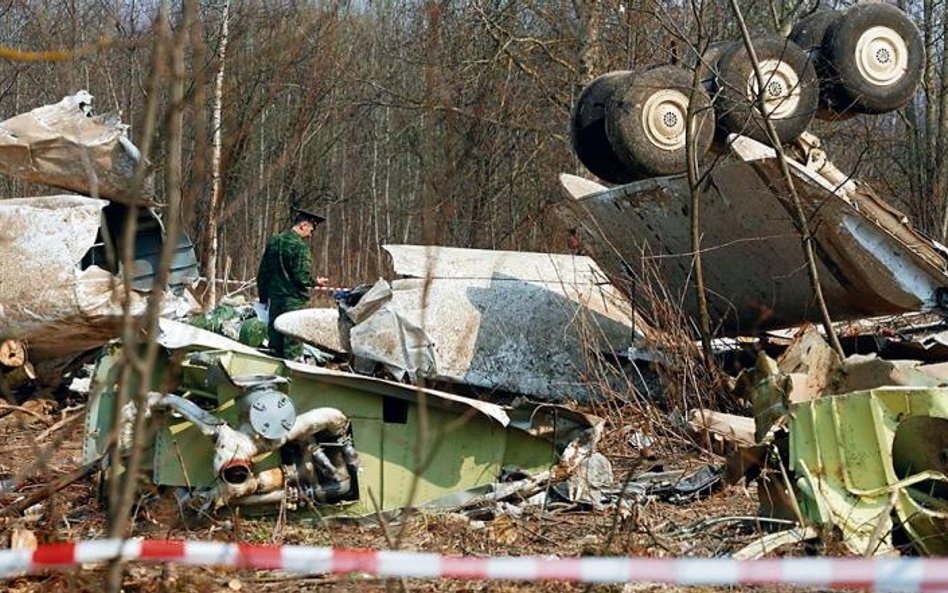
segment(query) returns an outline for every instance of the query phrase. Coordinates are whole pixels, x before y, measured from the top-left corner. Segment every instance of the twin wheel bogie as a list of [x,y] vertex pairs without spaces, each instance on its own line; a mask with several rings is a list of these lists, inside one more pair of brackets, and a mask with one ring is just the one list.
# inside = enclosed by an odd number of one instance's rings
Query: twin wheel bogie
[[790,143],[806,130],[814,117],[841,119],[858,114],[876,114],[898,109],[910,102],[921,79],[925,58],[921,33],[904,12],[887,4],[861,4],[844,11],[820,10],[798,22],[788,38],[764,38],[752,40],[759,69],[754,64],[743,42],[713,42],[691,68],[667,65],[642,70],[610,72],[593,80],[582,92],[573,109],[571,120],[572,145],[580,161],[595,175],[608,182],[619,184],[654,176],[678,174],[687,170],[688,145],[693,141],[695,157],[699,160],[708,153],[716,137],[739,134],[767,144]]

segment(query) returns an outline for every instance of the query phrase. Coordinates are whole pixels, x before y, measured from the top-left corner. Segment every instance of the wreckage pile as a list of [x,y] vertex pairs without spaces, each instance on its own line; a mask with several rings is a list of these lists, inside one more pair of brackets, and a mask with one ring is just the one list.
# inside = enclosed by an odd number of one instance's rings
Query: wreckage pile
[[[746,478],[757,482],[762,516],[837,530],[841,542],[850,553],[861,555],[891,554],[899,551],[942,556],[948,551],[948,454],[948,388],[948,359],[929,364],[908,360],[888,360],[874,354],[854,354],[842,360],[815,329],[800,332],[776,361],[761,350],[755,367],[743,372],[736,380],[735,395],[752,404],[753,419],[703,410],[693,411],[692,428],[710,438],[709,445],[728,454],[725,477],[733,482]],[[817,538],[823,531],[812,531],[807,536]]]
[[[9,403],[0,408],[0,430],[11,458],[0,460],[0,498],[12,546],[35,546],[34,530],[44,539],[100,536],[115,492],[138,463],[134,534],[189,537],[197,530],[236,538],[291,538],[307,543],[383,546],[396,542],[457,553],[664,554],[752,558],[791,544],[830,554],[837,543],[854,554],[946,554],[948,525],[948,346],[940,318],[904,341],[869,327],[873,353],[839,357],[815,330],[793,330],[792,336],[760,333],[769,328],[805,327],[814,315],[810,288],[791,279],[804,260],[790,219],[762,213],[784,183],[772,147],[742,135],[731,135],[723,165],[709,172],[704,203],[708,254],[712,321],[734,340],[717,342],[715,365],[753,355],[755,364],[734,379],[733,393],[708,395],[691,376],[670,390],[658,380],[675,361],[664,333],[643,317],[643,277],[661,278],[669,301],[682,302],[684,328],[697,313],[690,291],[689,183],[682,174],[611,188],[565,175],[561,214],[582,236],[593,257],[386,244],[396,276],[340,293],[336,307],[288,312],[274,322],[277,330],[306,342],[313,356],[302,362],[274,358],[263,349],[265,332],[249,305],[227,306],[197,319],[186,289],[197,265],[191,245],[181,238],[162,316],[149,339],[158,349],[139,398],[130,399],[122,370],[131,356],[119,337],[124,315],[141,315],[154,277],[154,244],[165,240],[159,217],[141,210],[135,278],[126,287],[106,239],[119,236],[139,156],[114,119],[90,117],[91,97],[84,93],[0,124],[0,140],[29,144],[30,117],[92,127],[112,142],[99,186],[83,185],[53,165],[72,160],[35,151],[28,178],[86,194],[0,200],[0,241],[13,257],[0,270],[0,369]],[[948,283],[945,248],[917,233],[867,187],[841,174],[802,127],[793,137],[804,157],[789,164],[822,250],[829,310],[838,320],[919,311],[944,312]],[[883,15],[895,36],[871,28],[871,54],[859,53],[881,76],[889,72],[880,48],[913,49],[902,13],[858,7],[826,17],[813,46],[828,73],[841,34],[858,14]],[[37,142],[69,154],[101,139],[53,133]],[[697,405],[723,396],[750,413],[736,417]],[[30,265],[47,271],[51,281],[39,287],[16,281]],[[628,114],[610,103],[622,121],[596,121],[625,143],[633,139],[620,128]],[[683,106],[671,91],[651,106],[666,115]],[[840,109],[838,85],[823,94],[824,108]],[[797,73],[775,58],[770,75],[789,79]],[[59,400],[34,397],[40,384],[59,389]],[[731,45],[716,62],[726,70],[740,52]],[[606,76],[584,93],[575,117],[585,117],[584,107]],[[70,453],[51,463],[61,476],[41,473],[56,450]],[[376,526],[372,536],[340,526],[348,522]],[[37,235],[50,245],[32,256]],[[736,483],[757,482],[756,495]],[[68,238],[56,233],[69,220]]]

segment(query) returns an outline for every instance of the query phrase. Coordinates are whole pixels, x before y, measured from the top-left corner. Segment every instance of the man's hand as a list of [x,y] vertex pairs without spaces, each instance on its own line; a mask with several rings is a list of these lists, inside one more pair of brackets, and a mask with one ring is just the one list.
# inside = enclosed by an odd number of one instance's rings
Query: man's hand
[[319,287],[326,287],[329,281],[329,278],[320,276],[316,278],[316,286]]

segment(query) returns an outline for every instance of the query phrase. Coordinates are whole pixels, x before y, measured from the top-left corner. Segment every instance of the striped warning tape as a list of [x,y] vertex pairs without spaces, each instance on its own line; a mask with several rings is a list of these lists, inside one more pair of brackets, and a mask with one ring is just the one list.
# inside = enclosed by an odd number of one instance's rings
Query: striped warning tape
[[613,583],[642,582],[678,585],[723,586],[777,584],[836,588],[841,587],[870,588],[879,591],[922,592],[948,592],[948,558],[780,558],[755,560],[623,557],[600,558],[514,557],[454,557],[431,553],[396,551],[350,550],[303,546],[238,544],[211,542],[109,539],[43,545],[34,550],[0,550],[0,578],[51,568],[117,559],[261,569],[276,569],[305,574],[335,574],[358,573],[381,577],[486,579],[530,581],[555,580],[589,583]]

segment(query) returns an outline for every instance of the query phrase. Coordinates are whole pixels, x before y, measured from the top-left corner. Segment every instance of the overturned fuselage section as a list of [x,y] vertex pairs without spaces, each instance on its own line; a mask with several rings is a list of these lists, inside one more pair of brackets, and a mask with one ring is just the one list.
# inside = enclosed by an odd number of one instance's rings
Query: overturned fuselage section
[[[733,137],[729,152],[708,171],[700,187],[702,259],[712,325],[730,334],[750,334],[763,329],[792,326],[821,318],[807,274],[800,233],[794,225],[789,189],[772,149],[747,138]],[[876,196],[869,188],[845,177],[827,161],[816,139],[806,134],[799,142],[804,158],[787,162],[815,241],[821,287],[832,319],[842,320],[913,311],[944,311],[948,298],[948,263],[945,248],[911,228],[904,217]],[[683,175],[650,179],[609,189],[589,181],[564,175],[561,181],[571,197],[562,203],[562,214],[588,238],[596,260],[632,299],[643,298],[642,282],[653,277],[665,283],[670,293],[681,297],[685,314],[697,318],[698,306],[694,295],[690,217],[691,197],[688,179]]]
[[[276,512],[283,506],[320,515],[364,515],[405,506],[459,504],[458,492],[483,495],[503,477],[543,474],[548,482],[566,479],[594,450],[602,428],[600,420],[556,406],[516,410],[433,390],[271,358],[234,343],[230,349],[218,349],[228,340],[194,328],[163,320],[159,342],[165,346],[146,406],[156,432],[146,441],[152,480],[156,485],[177,487],[182,498],[205,510],[226,505]],[[119,345],[101,357],[95,373],[96,383],[88,414],[85,455],[90,462],[105,453],[116,414],[129,421],[136,415],[134,406],[115,409],[117,385],[114,378]],[[124,433],[122,447],[129,444],[132,434]]]

